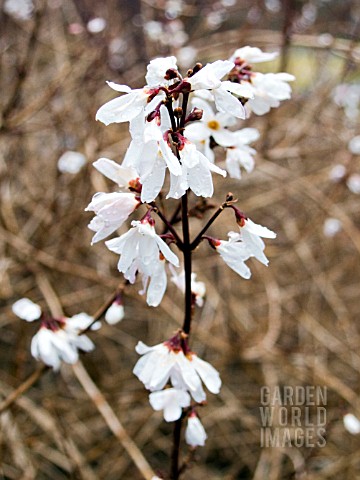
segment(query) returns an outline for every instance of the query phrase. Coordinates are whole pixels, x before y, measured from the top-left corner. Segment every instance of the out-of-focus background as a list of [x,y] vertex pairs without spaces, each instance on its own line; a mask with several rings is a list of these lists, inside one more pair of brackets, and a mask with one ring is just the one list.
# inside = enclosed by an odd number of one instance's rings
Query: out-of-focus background
[[[116,269],[117,257],[100,244],[90,247],[91,233],[86,226],[92,216],[83,211],[94,193],[114,188],[92,167],[92,162],[103,155],[121,162],[129,141],[126,124],[105,126],[95,121],[96,110],[114,95],[104,80],[142,87],[147,62],[155,56],[175,54],[183,71],[198,61],[204,62],[228,58],[236,48],[247,45],[281,51],[278,61],[259,65],[261,71],[287,71],[296,75],[292,98],[264,117],[251,116],[243,125],[259,128],[255,171],[239,180],[216,180],[215,205],[231,190],[239,200],[238,207],[255,221],[277,231],[277,241],[267,241],[268,268],[251,261],[252,280],[242,280],[203,244],[195,255],[194,269],[207,286],[206,305],[196,311],[192,340],[194,350],[219,370],[224,384],[218,397],[208,393],[208,406],[199,412],[209,437],[205,447],[198,450],[183,479],[271,480],[290,479],[360,479],[360,437],[345,430],[342,417],[349,412],[360,418],[359,385],[360,354],[359,304],[360,256],[360,155],[359,136],[360,80],[360,5],[357,1],[317,0],[198,1],[186,0],[47,0],[1,0],[0,9],[1,98],[0,129],[0,359],[0,392],[3,400],[38,367],[28,348],[37,326],[17,319],[10,307],[20,297],[29,297],[46,309],[62,308],[68,316],[83,311],[93,314],[122,280]],[[81,386],[71,367],[65,365],[58,374],[48,371],[0,417],[1,479],[138,479],[142,478]],[[182,323],[182,296],[172,284],[159,308],[148,308],[136,285],[125,290],[125,319],[116,326],[105,325],[92,335],[97,350],[81,357],[85,368],[156,472],[168,471],[172,427],[148,405],[148,394],[131,372],[138,357],[133,348],[139,339],[152,346],[166,339]],[[264,386],[328,386],[326,444],[324,448],[261,448],[260,389]],[[76,174],[59,170],[58,159],[67,151],[78,152],[81,167]],[[210,232],[223,238],[234,226],[233,215],[225,211]],[[192,220],[192,232],[198,231],[202,220]]]

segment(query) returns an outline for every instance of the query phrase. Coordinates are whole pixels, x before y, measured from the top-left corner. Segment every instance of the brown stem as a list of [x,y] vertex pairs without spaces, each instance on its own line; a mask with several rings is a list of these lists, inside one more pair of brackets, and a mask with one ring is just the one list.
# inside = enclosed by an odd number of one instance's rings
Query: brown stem
[[174,427],[173,438],[173,448],[171,460],[171,480],[178,480],[180,472],[179,467],[180,439],[181,441],[182,418],[181,416],[175,423]]
[[33,386],[42,375],[44,373],[50,368],[43,364],[32,373],[22,384],[11,393],[7,397],[7,398],[0,403],[0,413],[7,409],[12,403],[16,401],[19,396],[20,396]]
[[201,241],[204,234],[205,234],[208,229],[225,208],[228,206],[226,202],[224,202],[216,211],[209,220],[193,241],[190,246],[190,249],[193,250],[198,246]]
[[[185,280],[185,314],[183,326],[183,332],[188,335],[190,334],[193,307],[191,285],[192,263],[192,252],[190,238],[188,199],[188,191],[181,197],[182,225],[183,237],[182,248],[184,260]],[[173,438],[173,446],[171,458],[171,463],[170,478],[173,480],[178,480],[180,476],[179,458],[180,454],[180,447],[182,423],[183,417],[181,417],[175,422]],[[183,96],[182,109],[183,107],[183,113],[180,124],[179,129],[183,128],[185,124],[186,113],[189,94],[184,93]],[[177,150],[177,155],[180,161],[179,153]]]
[[183,247],[183,243],[178,234],[174,228],[171,223],[157,206],[155,202],[153,202],[149,205],[153,206],[155,212],[161,219],[167,228],[167,230],[171,232],[175,239],[178,246],[181,251]]
[[185,316],[184,320],[183,329],[184,333],[188,334],[190,333],[192,314],[192,297],[191,284],[192,262],[192,252],[190,240],[189,224],[188,209],[188,202],[187,191],[182,198],[182,215],[183,237],[183,253],[184,259],[185,281]]

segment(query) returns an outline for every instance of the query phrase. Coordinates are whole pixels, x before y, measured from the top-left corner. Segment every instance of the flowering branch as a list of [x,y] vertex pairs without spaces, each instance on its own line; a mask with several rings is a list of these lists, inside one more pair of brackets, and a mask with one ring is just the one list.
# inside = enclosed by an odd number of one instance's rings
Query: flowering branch
[[[94,163],[96,169],[116,184],[117,191],[96,193],[86,209],[95,214],[88,227],[94,232],[93,245],[117,232],[135,211],[147,209],[140,220],[133,220],[125,233],[105,241],[106,248],[119,255],[118,268],[129,285],[141,278],[143,287],[139,293],[146,295],[148,305],[156,308],[166,292],[168,269],[172,274],[171,280],[185,295],[183,327],[170,338],[155,346],[147,346],[140,340],[135,349],[141,357],[132,371],[149,391],[149,401],[154,410],[163,411],[165,421],[174,423],[173,443],[169,478],[177,480],[187,467],[192,455],[180,466],[180,450],[182,426],[186,419],[185,440],[191,450],[204,445],[207,435],[197,414],[197,408],[207,402],[203,384],[212,394],[218,394],[221,387],[220,375],[215,368],[200,358],[190,349],[189,340],[195,306],[202,307],[206,289],[204,283],[196,280],[196,275],[192,270],[192,253],[204,239],[232,270],[245,279],[250,279],[251,271],[246,262],[253,258],[268,266],[263,238],[276,238],[275,232],[255,223],[235,206],[232,194],[228,195],[191,242],[190,214],[200,207],[188,208],[193,197],[212,198],[214,191],[212,174],[241,179],[242,169],[249,173],[253,170],[255,150],[249,146],[259,138],[259,132],[253,128],[235,129],[238,119],[245,119],[251,112],[261,115],[280,105],[280,101],[290,98],[291,89],[288,83],[295,78],[287,73],[261,73],[253,71],[253,64],[274,59],[277,53],[264,53],[259,48],[245,47],[235,51],[229,60],[218,60],[203,66],[198,63],[183,76],[179,73],[175,57],[159,58],[151,61],[147,68],[146,86],[132,90],[129,86],[108,82],[109,86],[122,95],[105,104],[98,110],[96,118],[105,124],[129,122],[132,140],[121,165],[107,158],[101,158]],[[95,346],[85,333],[99,327],[97,320],[105,313],[105,320],[112,324],[123,319],[122,285],[98,311],[94,318],[83,313],[70,318],[54,318],[42,313],[40,307],[28,300],[16,302],[13,307],[16,314],[29,322],[40,318],[42,327],[32,340],[32,354],[57,370],[62,360],[75,365],[81,351],[91,351]],[[97,405],[98,391],[87,374],[79,366],[74,368],[97,407],[129,453],[146,479],[153,475],[151,468],[137,452],[102,397]],[[236,231],[229,231],[227,241],[205,234],[225,208],[232,208]],[[166,174],[169,178],[169,190],[166,196],[179,201],[170,221],[156,202],[157,198],[163,199]],[[225,154],[225,170],[217,165],[214,150],[219,146]],[[180,260],[172,248],[182,251],[183,271],[178,271]],[[159,235],[153,214],[157,215],[164,225]],[[173,225],[179,222],[181,209],[182,239]]]

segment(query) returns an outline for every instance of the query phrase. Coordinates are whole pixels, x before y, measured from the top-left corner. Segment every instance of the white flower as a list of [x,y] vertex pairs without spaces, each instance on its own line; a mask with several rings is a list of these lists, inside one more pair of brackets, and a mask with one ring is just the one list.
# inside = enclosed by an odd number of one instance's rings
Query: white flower
[[[34,358],[42,361],[47,365],[53,367],[54,370],[58,370],[62,361],[71,364],[75,364],[79,357],[78,349],[87,352],[94,350],[94,343],[85,335],[78,335],[80,329],[72,324],[72,319],[65,318],[60,321],[52,320],[43,323],[39,331],[33,338],[31,344],[31,353]],[[74,324],[78,324],[77,319]]]
[[178,420],[181,416],[182,412],[182,408],[190,407],[191,397],[186,391],[173,388],[169,388],[161,391],[152,392],[149,396],[150,404],[154,410],[158,411],[163,410],[164,417],[165,421],[170,422]]
[[107,310],[105,314],[105,320],[108,324],[112,325],[116,324],[122,320],[123,320],[125,314],[124,310],[124,306],[117,300],[115,300]]
[[348,413],[349,414],[344,415],[343,420],[344,426],[346,430],[350,433],[354,435],[356,435],[360,433],[360,422],[356,416],[352,414]]
[[353,137],[349,142],[348,144],[348,148],[352,154],[353,153],[355,155],[360,155],[360,135]]
[[179,176],[170,175],[170,189],[166,198],[173,198],[177,199],[183,196],[186,191],[190,188],[196,196],[211,197],[214,190],[211,172],[217,173],[225,177],[227,173],[209,161],[207,157],[197,150],[194,144],[187,142],[179,153],[182,163],[182,174]]
[[27,298],[22,298],[14,303],[12,307],[12,312],[20,318],[29,322],[39,319],[41,315],[41,310],[40,306],[36,304]]
[[133,193],[105,193],[99,192],[94,195],[92,200],[86,209],[88,211],[93,211],[96,215],[91,221],[87,227],[96,232],[92,239],[92,244],[104,239],[119,228],[126,221],[129,216],[136,208],[140,202]]
[[[153,89],[149,87],[144,87],[140,89],[132,89],[126,85],[120,85],[113,82],[107,82],[112,89],[125,94],[106,103],[97,112],[96,119],[107,125],[114,123],[118,123],[130,121],[140,114],[146,115],[146,114],[151,112],[156,105],[161,101],[165,94],[157,89]],[[149,102],[149,98],[153,99]]]
[[193,447],[204,446],[207,438],[207,435],[204,428],[195,412],[193,412],[189,415],[188,420],[187,427],[185,431],[185,440],[187,444]]
[[255,141],[259,138],[259,133],[257,129],[251,128],[245,128],[232,134],[233,144],[227,148],[226,157],[226,168],[229,174],[233,178],[241,179],[241,171],[240,167],[242,166],[248,173],[252,171],[254,167],[254,160],[252,156],[256,154],[256,150],[247,145]]
[[360,194],[360,174],[355,173],[351,175],[350,175],[346,182],[346,184],[350,191],[355,194]]
[[137,353],[143,355],[138,361],[134,368],[133,372],[144,384],[147,389],[151,391],[155,391],[162,390],[170,379],[172,386],[177,389],[189,391],[196,402],[203,402],[206,398],[201,381],[202,380],[210,392],[215,394],[219,393],[221,385],[219,374],[210,364],[202,360],[195,354],[189,351],[185,354],[181,347],[179,335],[177,335],[165,343],[150,347],[141,342],[137,344],[136,349]]
[[249,259],[250,255],[246,246],[241,240],[240,234],[233,232],[228,232],[229,241],[219,240],[215,245],[216,249],[226,264],[243,278],[248,280],[251,276],[251,271],[244,262]]
[[234,63],[230,61],[218,60],[212,63],[209,63],[202,68],[190,78],[187,77],[185,80],[191,84],[191,90],[208,89],[218,89],[221,85],[221,79],[234,67]]
[[203,112],[201,121],[197,121],[190,124],[186,127],[185,134],[189,140],[198,144],[202,142],[209,143],[211,137],[213,137],[217,144],[225,147],[233,145],[233,141],[232,133],[228,129],[229,126],[234,126],[236,121],[235,117],[226,113],[214,113],[210,105],[204,100],[200,98],[196,98],[193,102],[193,105],[202,110]]
[[253,256],[262,263],[267,266],[268,264],[268,260],[263,252],[265,247],[265,245],[261,238],[276,238],[276,234],[272,231],[267,228],[260,225],[256,224],[248,218],[244,220],[244,224],[240,228],[240,232],[241,238],[248,250],[251,256]]
[[148,85],[154,86],[159,85],[166,85],[170,82],[164,79],[167,70],[172,69],[177,70],[177,64],[176,66],[177,59],[173,55],[169,57],[162,57],[151,60],[147,68],[147,73],[145,78]]
[[[94,195],[92,200],[85,210],[95,212],[96,216],[91,221],[88,226],[92,230],[96,232],[92,240],[93,244],[107,237],[121,226],[138,206],[140,202],[139,198],[133,193],[127,193],[119,192],[107,193],[99,192]],[[108,159],[101,158],[94,163],[95,168],[107,177],[117,183],[121,187],[131,188],[133,185],[137,185],[138,177],[136,170],[130,167],[123,167]]]
[[[166,243],[156,233],[154,225],[144,218],[142,221],[133,221],[131,224],[133,228],[119,237],[113,239],[106,242],[106,245],[111,251],[121,255],[118,264],[119,271],[123,273],[125,278],[131,283],[135,282],[136,271],[140,271],[146,277],[158,276],[162,277],[161,267],[159,267],[159,259],[160,253],[164,256],[166,260],[176,266],[179,266],[179,259],[170,249]],[[159,278],[156,279],[155,284]]]
[[66,333],[62,330],[53,331],[47,328],[42,326],[37,334],[33,338],[31,344],[31,353],[34,358],[42,361],[47,365],[53,367],[54,370],[59,370],[62,359],[65,363],[74,364],[78,359],[78,355],[77,348],[69,343]]
[[251,271],[244,262],[250,258],[254,257],[266,266],[268,265],[268,260],[264,253],[265,245],[261,237],[268,238],[275,238],[276,234],[267,228],[257,224],[248,219],[243,218],[241,224],[240,233],[232,232],[228,232],[229,241],[218,240],[212,243],[228,266],[245,279],[251,278]]
[[131,123],[130,131],[133,139],[126,153],[123,164],[125,166],[132,166],[139,172],[140,180],[142,185],[141,196],[141,202],[151,203],[158,195],[164,183],[166,166],[172,175],[179,176],[182,172],[181,166],[178,159],[172,151],[168,143],[164,138],[165,133],[170,127],[170,119],[166,109],[163,105],[160,109],[161,119],[161,127],[157,124],[156,120],[144,123],[140,117],[136,117]]
[[32,321],[42,317],[40,329],[32,339],[31,346],[31,354],[35,359],[43,361],[45,364],[54,368],[54,370],[58,370],[62,361],[71,364],[75,364],[79,357],[78,350],[86,351],[90,351],[94,349],[94,344],[87,336],[80,333],[91,325],[92,330],[100,329],[100,322],[96,322],[92,324],[94,318],[83,312],[73,316],[72,318],[63,317],[56,319],[50,317],[42,316],[40,307],[29,300],[25,298],[18,301],[13,305],[13,310],[16,315],[27,321]]
[[278,52],[264,52],[260,49],[256,47],[245,46],[236,50],[230,58],[229,61],[235,62],[237,58],[243,60],[250,64],[255,63],[259,63],[273,60],[278,56]]
[[82,154],[78,152],[72,151],[67,151],[62,154],[58,161],[58,170],[63,173],[67,173],[74,174],[78,173],[81,169],[86,163],[86,157]]
[[277,107],[280,105],[280,101],[288,99],[291,97],[291,86],[287,83],[296,79],[293,75],[286,73],[270,73],[264,74],[257,72],[251,75],[251,85],[253,89],[254,98],[252,98],[247,102],[247,106],[257,115],[262,115],[269,112],[271,108]]
[[253,98],[253,90],[247,85],[243,85],[227,81],[221,82],[221,78],[232,70],[235,65],[233,62],[219,60],[206,65],[191,77],[184,80],[190,83],[192,91],[200,90],[211,90],[215,103],[216,107],[220,112],[227,113],[231,112],[233,116],[244,119],[246,116],[246,111],[239,99],[231,94],[234,94],[240,97],[249,98]]
[[[195,297],[195,301],[198,306],[202,307],[204,302],[203,299],[206,293],[205,283],[200,281],[196,281],[196,277],[197,277],[196,273],[191,273],[191,289],[192,293]],[[170,264],[170,269],[172,274],[171,281],[185,294],[185,273],[184,269],[179,275]]]
[[335,218],[327,218],[324,223],[323,228],[323,232],[326,237],[333,237],[342,229],[342,225],[341,221]]

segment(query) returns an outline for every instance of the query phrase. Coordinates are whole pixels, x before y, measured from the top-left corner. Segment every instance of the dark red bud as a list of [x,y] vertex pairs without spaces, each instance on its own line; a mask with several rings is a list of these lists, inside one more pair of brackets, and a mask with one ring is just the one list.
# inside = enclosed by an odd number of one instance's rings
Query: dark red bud
[[170,80],[178,77],[178,71],[175,69],[168,69],[164,77],[166,80]]

